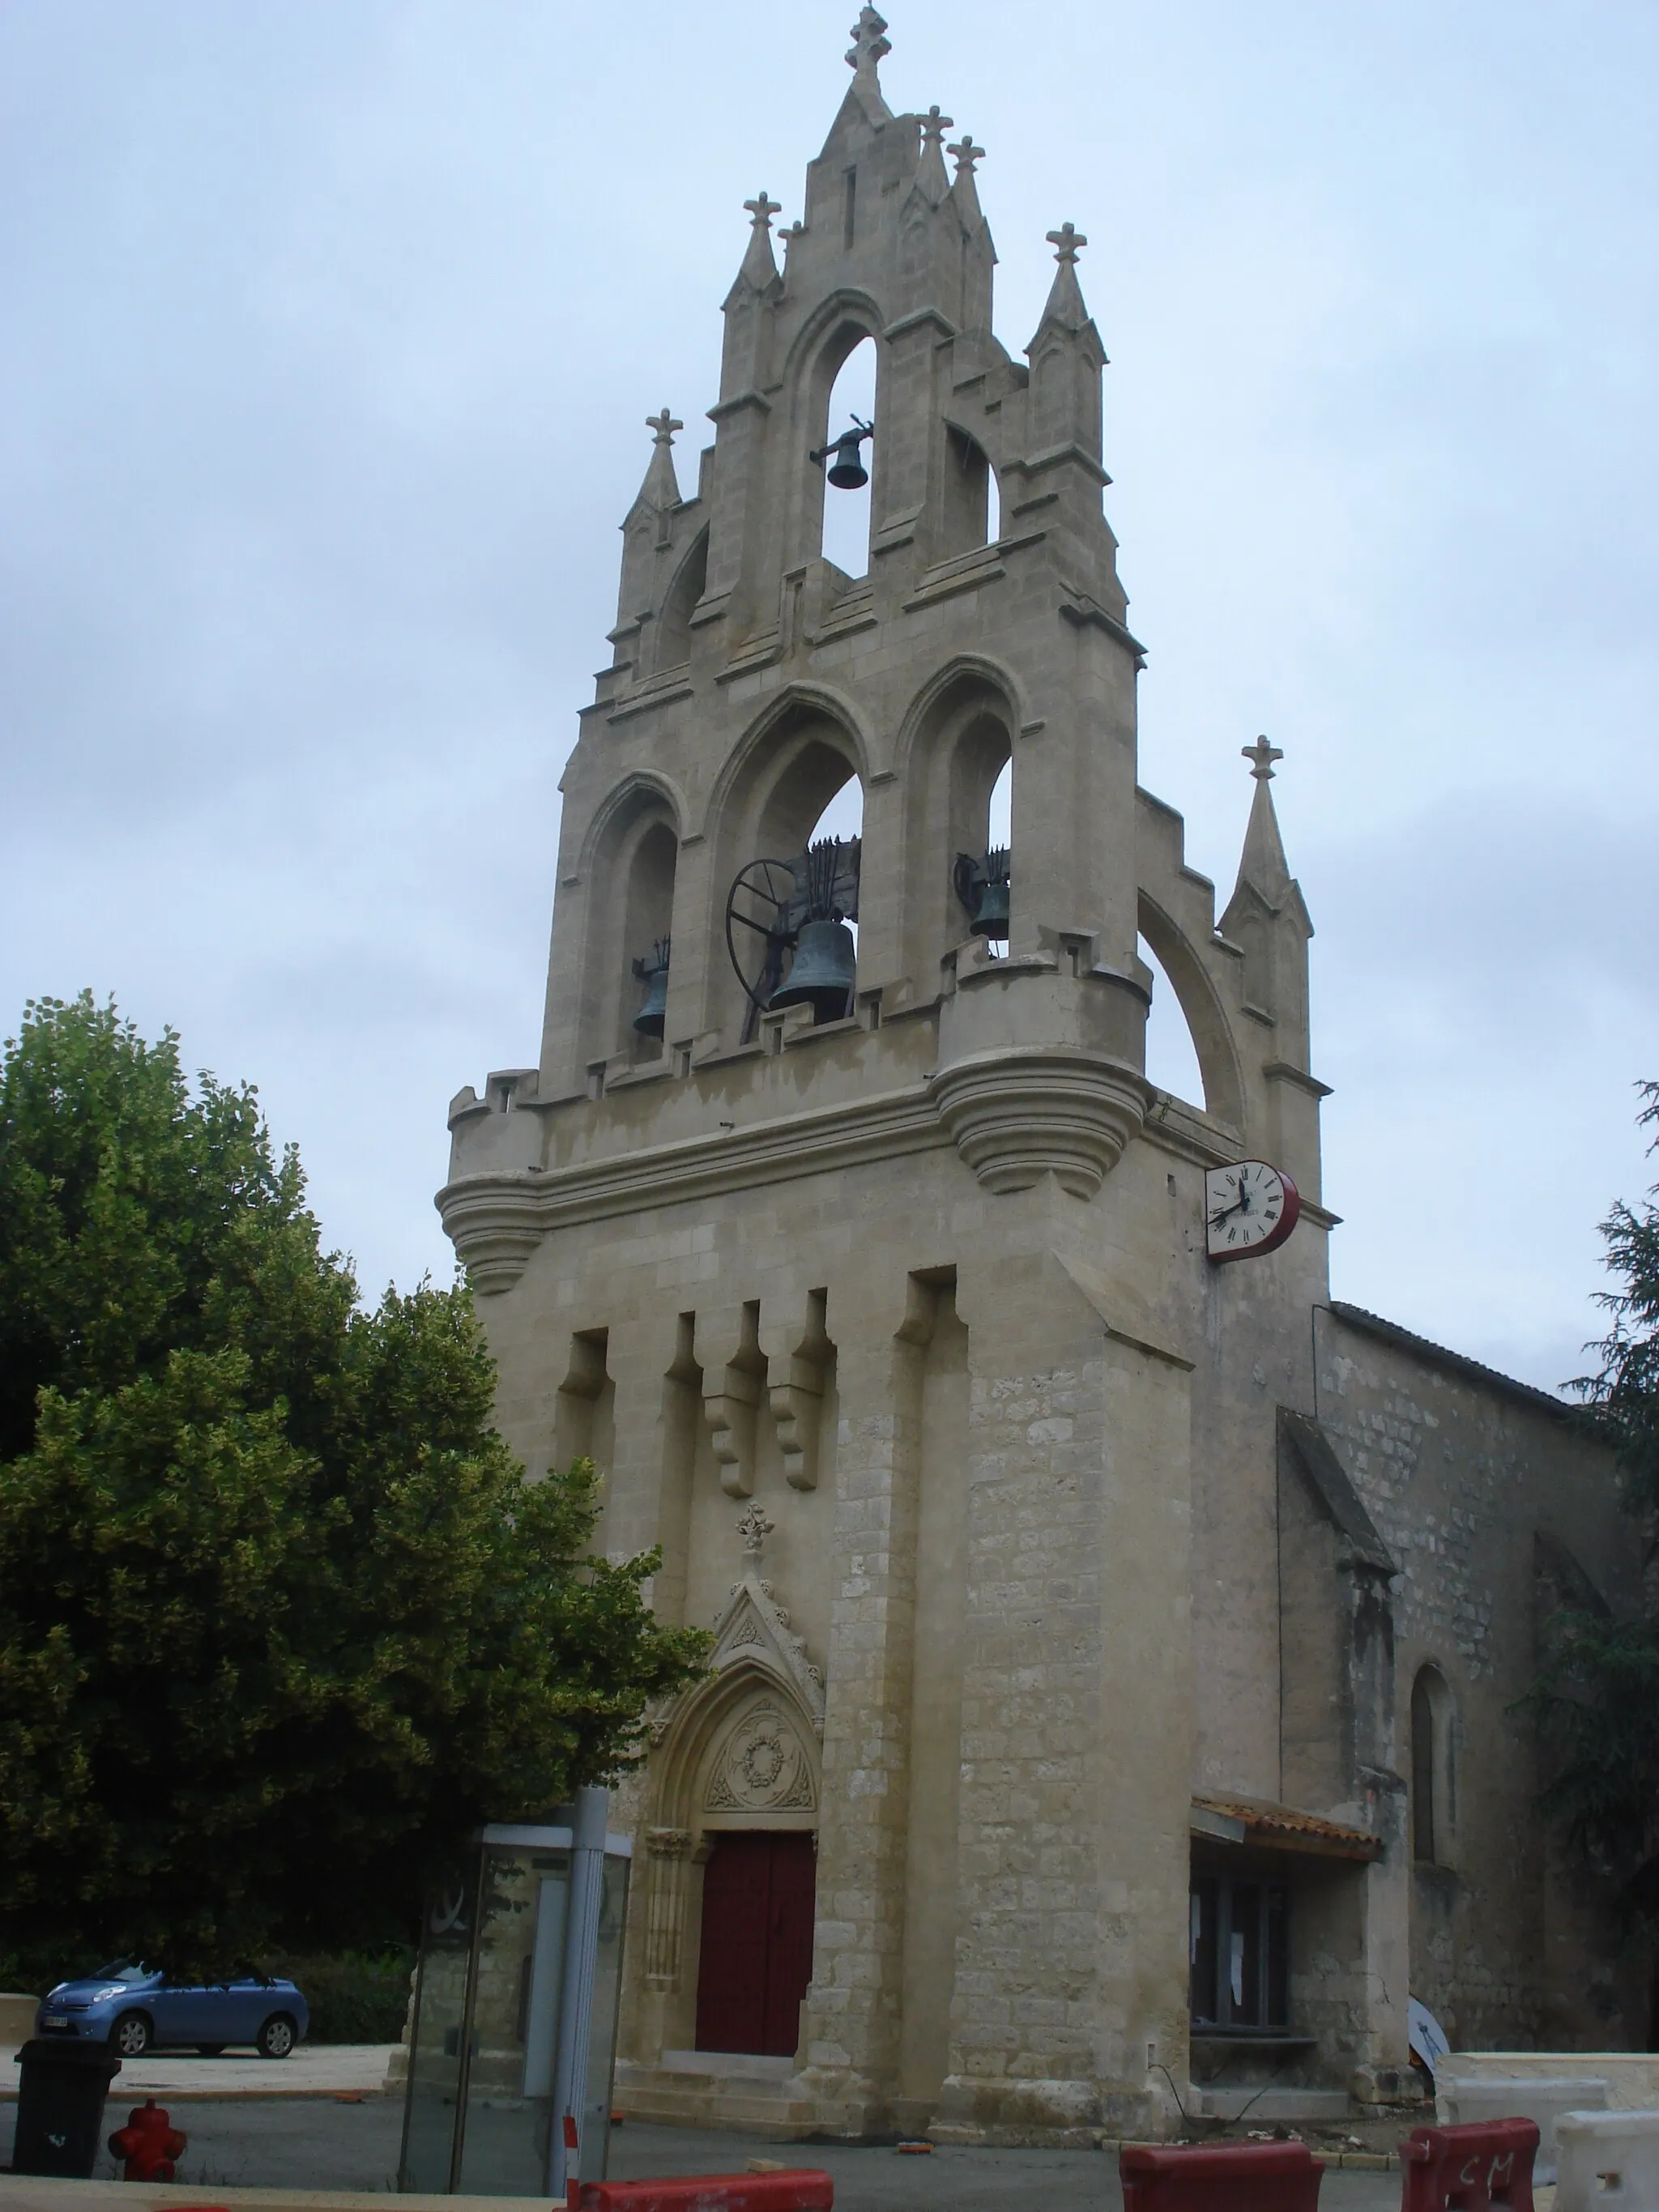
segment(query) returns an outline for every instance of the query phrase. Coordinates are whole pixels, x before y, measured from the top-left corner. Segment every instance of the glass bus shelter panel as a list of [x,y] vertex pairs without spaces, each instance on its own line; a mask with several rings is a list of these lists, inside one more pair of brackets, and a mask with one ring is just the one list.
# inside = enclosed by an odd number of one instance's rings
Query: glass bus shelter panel
[[462,2068],[462,2053],[475,1897],[472,1877],[458,1875],[428,1909],[421,1950],[412,2027],[398,2185],[400,2191],[424,2194],[449,2191]]
[[463,2194],[544,2197],[550,2140],[552,2084],[569,1885],[569,1854],[493,1845],[485,1850],[483,1899],[477,1939],[472,2010],[472,2050],[467,2080],[459,2165],[455,2187]]
[[599,2183],[606,2178],[624,1934],[630,1861],[608,1854],[604,1862],[602,1901],[598,1937],[587,2076],[580,2118],[579,2179]]

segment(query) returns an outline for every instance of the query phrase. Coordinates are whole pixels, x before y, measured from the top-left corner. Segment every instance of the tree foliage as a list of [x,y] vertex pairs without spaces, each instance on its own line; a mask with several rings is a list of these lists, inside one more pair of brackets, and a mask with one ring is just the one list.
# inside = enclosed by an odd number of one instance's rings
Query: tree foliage
[[588,1556],[598,1486],[589,1464],[532,1483],[492,1427],[493,1374],[465,1289],[421,1288],[363,1310],[349,1267],[322,1249],[294,1150],[276,1158],[252,1090],[184,1079],[173,1034],[153,1044],[87,996],[32,1003],[0,1066],[0,1942],[18,1971],[52,1973],[124,1950],[164,1956],[176,1972],[282,1948],[359,1947],[406,1936],[423,1880],[480,1820],[532,1816],[637,1757],[646,1705],[697,1672],[704,1639],[653,1621],[642,1589],[655,1558],[614,1565]]
[[[1659,1185],[1636,1207],[1617,1201],[1601,1227],[1606,1261],[1619,1285],[1599,1297],[1612,1322],[1607,1336],[1593,1347],[1601,1361],[1596,1371],[1576,1382],[1591,1426],[1614,1448],[1626,1507],[1644,1550],[1645,1603],[1632,1619],[1568,1608],[1556,1616],[1552,1647],[1528,1704],[1543,1723],[1555,1770],[1542,1800],[1545,1811],[1613,1887],[1633,1941],[1644,1946],[1659,1940],[1659,1589],[1656,1588],[1655,1531],[1659,1521]],[[1646,1083],[1639,1125],[1659,1126],[1659,1083]]]

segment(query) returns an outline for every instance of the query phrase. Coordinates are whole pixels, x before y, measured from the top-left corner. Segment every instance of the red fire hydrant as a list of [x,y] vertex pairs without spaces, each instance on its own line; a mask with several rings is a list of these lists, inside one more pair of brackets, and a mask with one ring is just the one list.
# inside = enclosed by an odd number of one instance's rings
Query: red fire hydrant
[[150,2098],[143,2107],[131,2110],[127,2124],[107,2138],[111,2155],[125,2160],[124,2180],[142,2182],[170,2182],[175,2179],[175,2161],[187,2148],[187,2136],[171,2126],[169,2112]]

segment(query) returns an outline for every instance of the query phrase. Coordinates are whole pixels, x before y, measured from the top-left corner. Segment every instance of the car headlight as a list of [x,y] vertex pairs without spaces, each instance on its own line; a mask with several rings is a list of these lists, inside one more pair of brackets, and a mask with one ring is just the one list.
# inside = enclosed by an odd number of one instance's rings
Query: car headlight
[[118,1984],[100,1988],[94,1992],[91,2002],[97,2003],[118,1998],[125,1993],[124,1985]]

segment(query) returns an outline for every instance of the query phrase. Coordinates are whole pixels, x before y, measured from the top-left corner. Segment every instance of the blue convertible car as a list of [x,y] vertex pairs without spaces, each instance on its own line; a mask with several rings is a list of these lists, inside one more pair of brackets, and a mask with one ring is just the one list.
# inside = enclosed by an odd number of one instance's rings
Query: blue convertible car
[[88,1978],[58,1984],[42,2002],[36,2017],[36,2034],[44,2037],[75,2036],[103,2041],[122,2058],[137,2058],[155,2046],[193,2046],[205,2056],[216,2055],[230,2044],[252,2045],[261,2056],[273,2059],[287,2057],[308,2031],[307,2002],[295,1983],[245,1969],[222,1983],[184,1983],[143,1963],[121,1961]]

